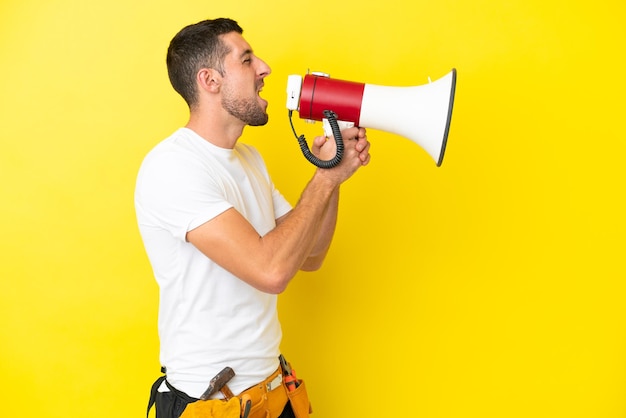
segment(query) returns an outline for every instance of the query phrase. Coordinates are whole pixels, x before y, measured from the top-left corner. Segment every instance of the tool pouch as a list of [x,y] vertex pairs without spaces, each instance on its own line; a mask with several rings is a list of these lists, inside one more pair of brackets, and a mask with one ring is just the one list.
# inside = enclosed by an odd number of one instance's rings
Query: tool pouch
[[306,389],[305,382],[302,380],[298,380],[298,385],[296,389],[292,391],[288,391],[287,394],[293,411],[296,418],[308,418],[312,411],[308,396]]
[[234,397],[227,401],[218,399],[206,400],[207,401],[201,400],[188,404],[180,418],[240,418],[241,407],[239,398]]

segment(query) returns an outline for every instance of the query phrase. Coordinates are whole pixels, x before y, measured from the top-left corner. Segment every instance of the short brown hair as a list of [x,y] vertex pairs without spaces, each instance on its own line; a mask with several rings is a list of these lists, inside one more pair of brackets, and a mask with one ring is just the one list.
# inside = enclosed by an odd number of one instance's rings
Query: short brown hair
[[226,18],[219,18],[212,20],[206,20],[187,26],[177,33],[171,41],[167,53],[166,60],[169,78],[173,87],[183,98],[191,109],[197,102],[196,75],[201,68],[213,68],[223,75],[223,61],[226,55],[230,52],[228,47],[222,42],[220,36],[232,32],[242,34],[243,30],[236,21]]

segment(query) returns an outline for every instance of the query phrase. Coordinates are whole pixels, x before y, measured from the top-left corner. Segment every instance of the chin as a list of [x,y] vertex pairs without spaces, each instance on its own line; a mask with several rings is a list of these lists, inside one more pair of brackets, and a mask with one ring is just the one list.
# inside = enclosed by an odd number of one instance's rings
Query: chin
[[246,121],[249,126],[263,126],[267,124],[269,120],[269,116],[266,112],[262,117],[260,114],[252,118],[250,118]]

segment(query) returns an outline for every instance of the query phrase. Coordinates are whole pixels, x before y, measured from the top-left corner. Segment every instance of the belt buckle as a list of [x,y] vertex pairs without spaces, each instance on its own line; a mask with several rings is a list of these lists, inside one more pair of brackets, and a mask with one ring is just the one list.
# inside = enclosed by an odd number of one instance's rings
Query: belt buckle
[[278,374],[273,380],[266,384],[266,388],[268,392],[271,392],[272,391],[282,384],[282,374]]

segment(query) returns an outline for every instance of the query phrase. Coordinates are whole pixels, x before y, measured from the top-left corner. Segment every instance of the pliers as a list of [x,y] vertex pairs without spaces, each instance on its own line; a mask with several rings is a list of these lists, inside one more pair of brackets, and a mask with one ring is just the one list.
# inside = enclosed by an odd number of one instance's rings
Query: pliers
[[241,418],[248,418],[251,409],[252,403],[250,395],[246,394],[244,394],[241,399]]

